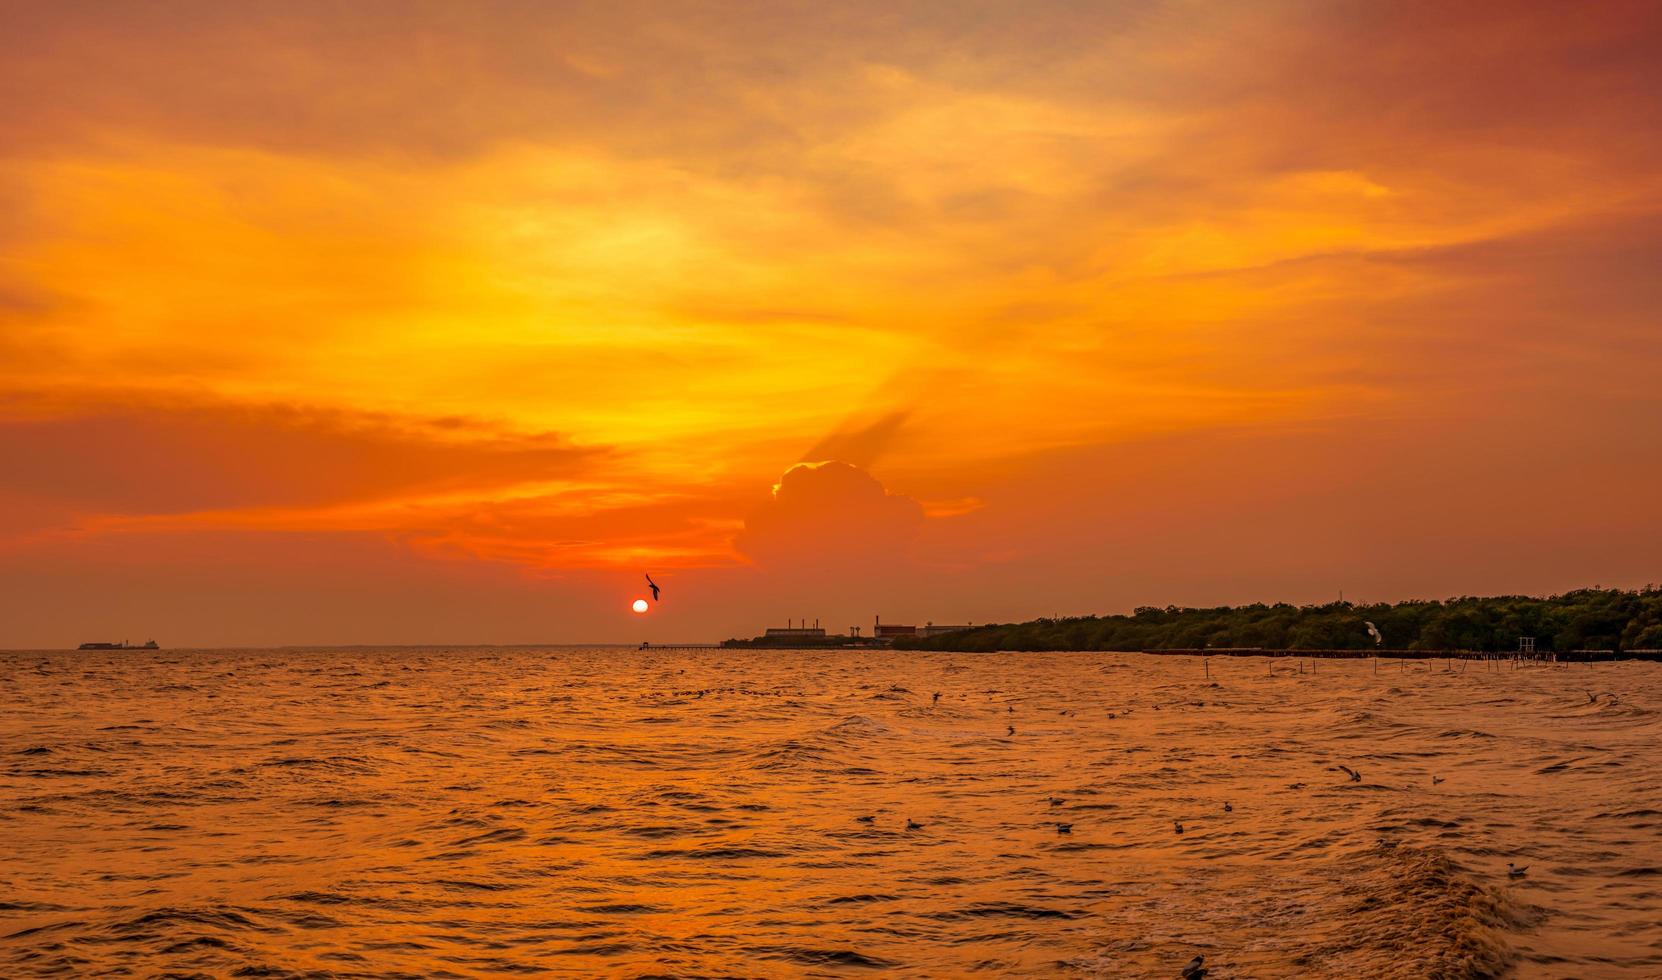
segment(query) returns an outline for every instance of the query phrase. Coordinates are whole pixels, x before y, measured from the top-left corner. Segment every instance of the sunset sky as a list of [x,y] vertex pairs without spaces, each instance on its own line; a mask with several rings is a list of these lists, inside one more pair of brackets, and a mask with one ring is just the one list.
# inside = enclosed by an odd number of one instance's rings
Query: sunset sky
[[[1391,599],[1637,585],[1662,579],[1662,14],[1656,3],[372,3],[0,3],[0,648],[154,637],[165,645],[716,640],[807,616],[831,625],[1011,620],[1171,604]],[[629,612],[648,571],[666,591],[647,617]]]

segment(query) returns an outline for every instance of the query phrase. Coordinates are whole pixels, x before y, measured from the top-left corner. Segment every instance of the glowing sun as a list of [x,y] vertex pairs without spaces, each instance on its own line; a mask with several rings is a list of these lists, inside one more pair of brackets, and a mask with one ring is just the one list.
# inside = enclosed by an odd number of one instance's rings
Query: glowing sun
[[635,599],[632,604],[633,611],[638,614],[644,613],[648,610],[649,606],[648,602],[643,599]]

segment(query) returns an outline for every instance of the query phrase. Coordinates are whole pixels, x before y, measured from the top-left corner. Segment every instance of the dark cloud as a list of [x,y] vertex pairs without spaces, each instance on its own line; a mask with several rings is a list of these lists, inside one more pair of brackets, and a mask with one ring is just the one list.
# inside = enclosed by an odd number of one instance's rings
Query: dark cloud
[[846,423],[837,430],[819,441],[801,457],[801,461],[809,463],[827,460],[841,460],[862,468],[871,466],[889,447],[904,426],[910,415],[909,411],[893,411],[865,424],[854,422]]
[[480,423],[446,419],[426,420],[285,406],[190,403],[111,405],[67,411],[16,400],[0,403],[0,457],[8,460],[4,481],[7,496],[48,500],[67,507],[108,514],[172,514],[197,510],[257,506],[313,506],[370,500],[417,492],[473,489],[570,476],[587,468],[602,452],[574,447],[556,435],[514,435]]
[[844,461],[798,464],[784,474],[772,499],[750,513],[735,544],[741,552],[765,566],[785,568],[826,568],[905,559],[925,520],[921,506],[914,499],[888,492],[878,480],[864,470]]
[[855,83],[869,65],[889,65],[968,90],[993,90],[1073,104],[1101,104],[1104,97],[1236,120],[1254,134],[1269,117],[1305,116],[1309,138],[1254,144],[1302,167],[1403,144],[1405,131],[1436,139],[1454,130],[1485,138],[1537,138],[1544,124],[1589,131],[1656,112],[1661,91],[1652,40],[1662,22],[1657,5],[1639,2],[1473,4],[1296,2],[1212,7],[1148,0],[1101,4],[1038,3],[799,4],[253,3],[174,2],[114,4],[67,2],[10,5],[0,55],[0,111],[12,148],[140,130],[189,141],[255,146],[279,151],[454,155],[502,141],[606,140],[645,153],[706,158],[705,149],[747,147],[750,154],[709,156],[723,168],[769,170],[771,153],[789,155],[885,111],[879,106],[815,96],[827,83]]

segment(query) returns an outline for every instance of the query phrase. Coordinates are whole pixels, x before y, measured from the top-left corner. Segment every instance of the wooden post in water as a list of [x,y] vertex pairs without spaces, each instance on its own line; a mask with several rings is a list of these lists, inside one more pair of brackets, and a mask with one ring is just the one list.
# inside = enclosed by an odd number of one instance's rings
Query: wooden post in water
[[1203,654],[1203,668],[1205,671],[1206,678],[1209,682],[1209,657]]

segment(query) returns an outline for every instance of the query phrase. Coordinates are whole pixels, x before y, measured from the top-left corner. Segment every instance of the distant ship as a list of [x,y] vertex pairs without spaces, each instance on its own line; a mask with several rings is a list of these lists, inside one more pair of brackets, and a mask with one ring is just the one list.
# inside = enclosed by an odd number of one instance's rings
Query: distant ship
[[78,650],[126,650],[131,649],[154,650],[160,649],[156,641],[152,639],[141,645],[131,645],[124,641],[120,643],[104,642],[88,642],[80,644]]

